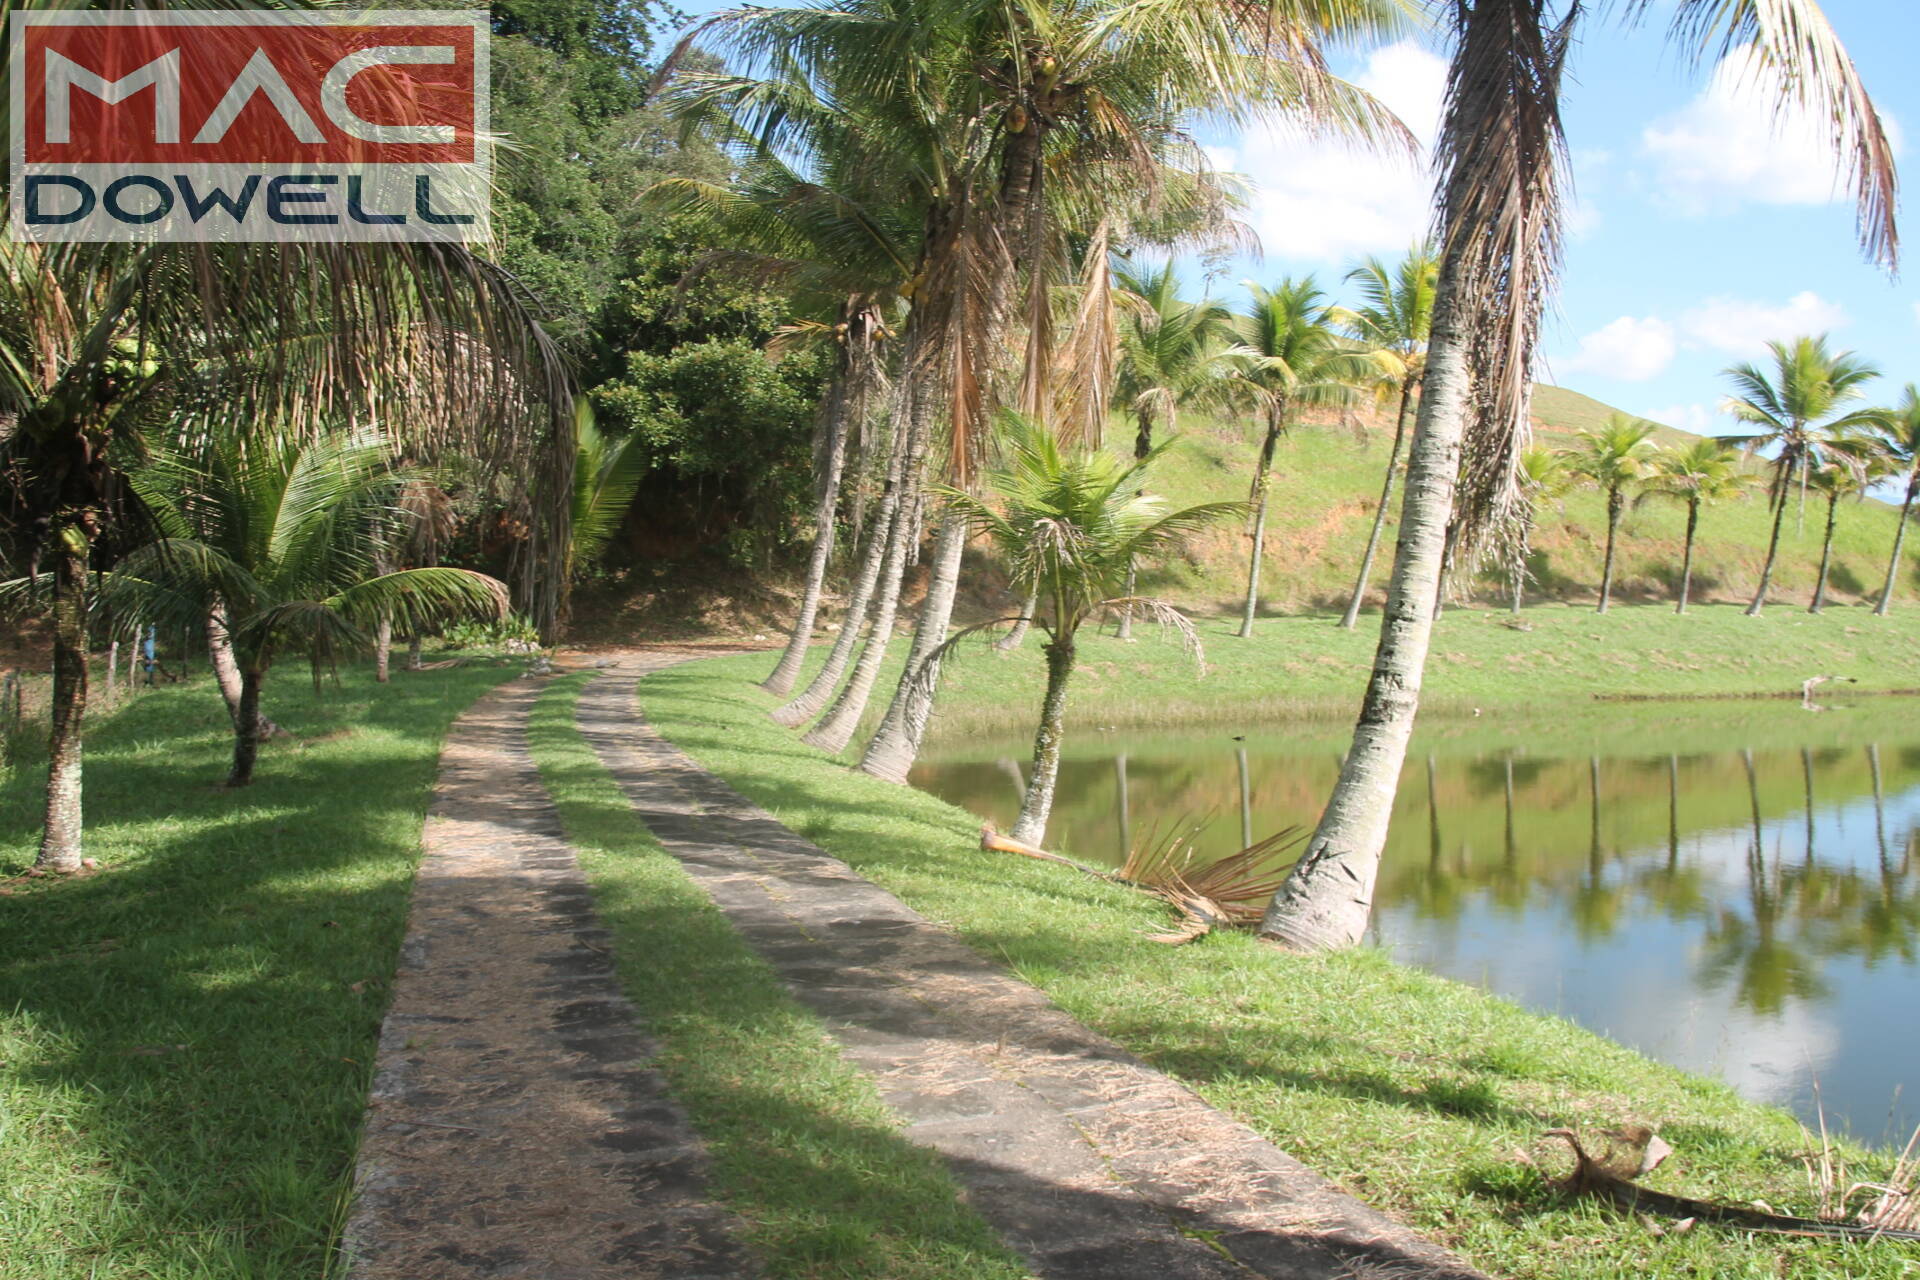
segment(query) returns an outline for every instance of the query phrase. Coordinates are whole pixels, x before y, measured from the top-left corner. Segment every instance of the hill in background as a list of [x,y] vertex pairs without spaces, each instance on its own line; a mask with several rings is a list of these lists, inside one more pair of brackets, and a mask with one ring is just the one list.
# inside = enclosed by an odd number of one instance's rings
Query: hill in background
[[[1377,412],[1350,422],[1301,426],[1281,441],[1276,456],[1261,593],[1265,611],[1290,613],[1344,608],[1378,498],[1392,432],[1391,416]],[[1593,601],[1597,596],[1604,546],[1604,505],[1597,491],[1577,490],[1562,499],[1543,501],[1534,533],[1528,600]],[[1156,488],[1177,505],[1247,497],[1258,445],[1257,426],[1185,414]],[[1765,556],[1770,521],[1762,493],[1703,511],[1696,554],[1694,599],[1731,601],[1749,599]],[[1634,502],[1622,522],[1614,599],[1628,601],[1672,600],[1684,542],[1685,508],[1674,500],[1646,497]],[[1148,573],[1141,587],[1203,613],[1231,612],[1243,598],[1248,541],[1244,527],[1224,526],[1198,538],[1185,555]],[[1873,599],[1882,581],[1898,517],[1893,506],[1872,499],[1841,504],[1828,597],[1837,606]],[[1826,511],[1823,498],[1809,492],[1803,525],[1789,510],[1775,573],[1775,599],[1805,605],[1814,586]],[[1579,393],[1542,384],[1534,397],[1535,439],[1551,447],[1571,447],[1578,431],[1597,425],[1616,409]],[[1507,602],[1505,575],[1489,572],[1461,586],[1466,603],[1489,605]],[[1369,604],[1380,603],[1398,522],[1389,517]],[[1106,443],[1115,450],[1131,450],[1131,428],[1114,428]],[[1667,446],[1696,438],[1664,425],[1655,439]],[[1901,590],[1920,595],[1920,575],[1910,561]]]

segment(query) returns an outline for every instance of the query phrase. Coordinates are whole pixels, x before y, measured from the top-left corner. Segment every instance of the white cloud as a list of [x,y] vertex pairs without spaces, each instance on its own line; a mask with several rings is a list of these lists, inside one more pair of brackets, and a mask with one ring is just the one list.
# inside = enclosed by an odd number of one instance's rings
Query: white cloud
[[1640,416],[1655,422],[1697,435],[1715,435],[1717,416],[1710,406],[1697,403],[1691,403],[1646,410]]
[[1638,318],[1624,316],[1581,338],[1579,353],[1562,365],[1565,370],[1595,374],[1629,382],[1646,381],[1665,371],[1677,353],[1678,348],[1673,326],[1658,317]]
[[1683,314],[1679,328],[1691,342],[1743,356],[1760,355],[1767,341],[1824,333],[1849,323],[1850,317],[1842,305],[1805,290],[1781,305],[1724,297],[1713,297]]
[[[1683,213],[1701,214],[1749,202],[1795,205],[1823,205],[1845,196],[1842,174],[1823,130],[1812,116],[1798,108],[1776,114],[1777,74],[1759,63],[1750,47],[1742,47],[1719,61],[1706,89],[1685,107],[1643,129],[1640,152],[1654,164],[1654,185],[1666,201]],[[1894,120],[1882,115],[1898,151],[1900,138]]]
[[[1424,236],[1430,222],[1431,180],[1424,158],[1372,155],[1339,141],[1309,137],[1283,121],[1249,125],[1236,148],[1208,149],[1217,166],[1246,174],[1255,186],[1246,216],[1268,253],[1291,257],[1339,259],[1370,252],[1391,253]],[[1444,98],[1446,62],[1416,45],[1404,42],[1375,50],[1354,80],[1398,115],[1426,148],[1437,132]]]

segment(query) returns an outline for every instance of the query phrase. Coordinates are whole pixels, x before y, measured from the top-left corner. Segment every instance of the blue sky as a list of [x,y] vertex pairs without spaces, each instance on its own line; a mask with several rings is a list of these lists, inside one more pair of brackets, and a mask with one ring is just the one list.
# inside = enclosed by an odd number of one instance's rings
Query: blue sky
[[[1658,4],[1652,22],[1634,31],[1587,16],[1564,98],[1577,194],[1559,304],[1547,328],[1541,377],[1679,427],[1711,434],[1735,430],[1717,411],[1729,362],[1763,358],[1765,339],[1823,332],[1875,362],[1886,375],[1875,396],[1891,400],[1906,381],[1920,381],[1920,283],[1920,220],[1905,228],[1915,265],[1897,282],[1862,260],[1855,241],[1851,201],[1805,124],[1774,126],[1738,62],[1696,67],[1666,43]],[[1247,216],[1266,248],[1262,261],[1237,263],[1215,290],[1236,295],[1238,278],[1316,272],[1333,289],[1352,260],[1364,253],[1397,254],[1425,225],[1431,184],[1417,167],[1351,154],[1334,144],[1306,142],[1282,128],[1209,138],[1217,164],[1248,175],[1256,191]],[[1920,7],[1911,0],[1828,0],[1829,14],[1900,142],[1900,158],[1920,189],[1920,82],[1911,60],[1920,43]],[[1337,59],[1338,69],[1386,101],[1418,133],[1430,134],[1438,114],[1445,69],[1438,47],[1413,41]]]

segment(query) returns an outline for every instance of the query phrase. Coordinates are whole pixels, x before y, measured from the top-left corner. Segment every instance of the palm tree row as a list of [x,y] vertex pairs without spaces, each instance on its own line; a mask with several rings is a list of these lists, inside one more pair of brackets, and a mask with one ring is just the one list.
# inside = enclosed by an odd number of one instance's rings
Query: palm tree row
[[[1369,99],[1324,72],[1326,48],[1399,30],[1405,9],[1386,0],[1280,0],[1274,3],[861,0],[722,13],[696,31],[736,60],[731,76],[681,75],[673,91],[689,121],[718,128],[742,150],[787,164],[798,181],[843,189],[856,212],[882,191],[916,235],[891,313],[881,492],[827,675],[776,714],[797,725],[835,699],[811,740],[837,749],[857,725],[900,603],[900,579],[924,529],[935,529],[929,587],[902,678],[861,767],[902,779],[928,720],[968,535],[982,522],[957,494],[978,499],[996,407],[1015,404],[1085,446],[1113,403],[1135,422],[1137,458],[1149,456],[1180,406],[1208,396],[1261,412],[1265,435],[1250,490],[1258,513],[1274,454],[1309,388],[1326,388],[1335,405],[1367,382],[1313,370],[1319,359],[1364,366],[1397,402],[1407,456],[1399,532],[1370,688],[1345,765],[1315,834],[1269,913],[1263,932],[1293,947],[1344,945],[1360,936],[1446,572],[1513,551],[1538,489],[1521,481],[1538,324],[1558,271],[1563,180],[1558,88],[1584,7],[1569,0],[1464,0],[1447,8],[1454,61],[1439,141],[1436,234],[1428,265],[1361,270],[1365,307],[1336,313],[1293,281],[1260,298],[1280,322],[1234,332],[1212,303],[1183,304],[1149,272],[1119,280],[1109,251],[1223,240],[1234,235],[1232,185],[1210,173],[1188,130],[1200,121],[1234,124],[1275,112],[1379,146],[1406,146],[1407,134]],[[1870,258],[1891,265],[1896,247],[1892,146],[1842,47],[1812,0],[1672,0],[1675,35],[1709,53],[1748,44],[1778,75],[1779,95],[1827,122],[1859,195],[1861,238]],[[1776,525],[1807,450],[1785,436],[1772,442],[1794,454],[1777,485]],[[1218,378],[1193,378],[1161,357],[1212,349]],[[1041,584],[1016,574],[1016,585],[1058,632]],[[1387,475],[1369,544],[1377,550],[1398,467]],[[1258,613],[1258,561],[1248,565],[1250,612]],[[1618,509],[1632,476],[1613,485]],[[1640,17],[1652,2],[1618,7]]]

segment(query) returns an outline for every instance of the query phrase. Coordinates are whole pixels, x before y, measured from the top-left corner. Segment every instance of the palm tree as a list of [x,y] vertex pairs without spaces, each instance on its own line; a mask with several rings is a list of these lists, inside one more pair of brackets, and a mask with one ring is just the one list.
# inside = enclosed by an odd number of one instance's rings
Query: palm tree
[[1076,639],[1081,626],[1097,612],[1124,607],[1140,608],[1179,631],[1197,656],[1198,638],[1184,616],[1165,602],[1121,594],[1132,564],[1166,550],[1211,522],[1245,509],[1238,503],[1211,503],[1170,512],[1163,500],[1143,492],[1148,473],[1167,447],[1166,443],[1129,462],[1097,449],[1064,449],[1052,431],[1031,419],[1008,413],[1003,420],[1002,447],[1006,462],[986,477],[992,505],[957,487],[940,490],[956,512],[994,541],[1020,585],[1036,584],[1043,604],[1035,624],[1047,633],[1048,682],[1020,814],[1010,835],[1017,841],[1038,845],[1044,838],[1060,762],[1067,688],[1076,660]]
[[1833,442],[1827,462],[1813,469],[1810,484],[1827,498],[1827,513],[1816,585],[1808,611],[1817,614],[1824,610],[1838,510],[1841,499],[1862,500],[1873,482],[1886,473],[1886,456],[1875,437],[1861,436],[1853,439]]
[[1765,605],[1790,492],[1799,485],[1802,505],[1810,471],[1832,463],[1836,445],[1875,423],[1872,411],[1841,412],[1845,406],[1862,398],[1864,385],[1880,375],[1875,367],[1850,352],[1829,352],[1826,336],[1800,337],[1786,342],[1769,342],[1774,367],[1771,374],[1753,363],[1740,363],[1724,371],[1736,390],[1723,403],[1723,411],[1758,430],[1734,441],[1751,452],[1772,448],[1770,497],[1773,519],[1768,549],[1757,590],[1745,613],[1758,616]]
[[1391,268],[1378,257],[1369,257],[1346,275],[1348,282],[1357,284],[1366,302],[1361,307],[1344,313],[1353,332],[1387,363],[1397,399],[1395,431],[1380,496],[1352,596],[1339,625],[1351,630],[1357,623],[1393,494],[1415,389],[1423,376],[1439,262],[1435,247],[1429,242],[1413,246],[1398,264]]
[[[1174,428],[1180,408],[1221,395],[1224,366],[1220,358],[1229,330],[1229,312],[1209,299],[1191,303],[1181,296],[1181,283],[1171,261],[1156,269],[1136,270],[1123,267],[1116,272],[1117,290],[1124,299],[1114,393],[1132,413],[1135,423],[1134,458],[1146,459],[1155,449],[1155,432]],[[1120,639],[1131,638],[1131,610],[1121,609],[1118,626]],[[1130,575],[1125,591],[1132,595],[1134,581]]]
[[[1447,103],[1436,147],[1441,253],[1427,363],[1411,450],[1395,562],[1379,643],[1351,747],[1318,824],[1263,921],[1261,934],[1294,949],[1311,950],[1352,945],[1364,935],[1399,776],[1418,706],[1450,523],[1468,550],[1513,514],[1512,476],[1518,441],[1527,427],[1537,329],[1558,268],[1565,148],[1559,110],[1560,82],[1581,6],[1540,0],[1465,0],[1447,7],[1455,39]],[[1869,256],[1890,267],[1897,261],[1896,183],[1891,142],[1841,44],[1812,0],[1671,0],[1674,35],[1706,51],[1752,45],[1761,64],[1779,71],[1768,83],[1783,105],[1799,105],[1828,125],[1827,135],[1854,179],[1863,244]],[[1634,3],[1611,11],[1638,17],[1651,5]]]
[[1876,425],[1884,440],[1884,444],[1890,463],[1905,465],[1907,471],[1906,484],[1885,582],[1874,610],[1875,616],[1887,616],[1896,587],[1907,528],[1920,493],[1920,386],[1908,383],[1897,406],[1880,412]]
[[1349,407],[1359,399],[1359,384],[1380,374],[1380,363],[1332,328],[1332,310],[1311,276],[1300,279],[1284,279],[1271,290],[1247,281],[1251,304],[1247,312],[1232,315],[1228,321],[1236,342],[1224,355],[1235,385],[1249,393],[1261,409],[1266,425],[1249,497],[1253,510],[1247,586],[1238,637],[1251,637],[1257,609],[1271,468],[1278,440],[1291,427],[1294,410],[1305,407]]
[[564,493],[572,449],[555,422],[571,396],[559,358],[524,306],[518,284],[457,245],[9,244],[0,251],[0,410],[18,424],[0,443],[0,468],[36,564],[51,561],[54,677],[46,814],[36,867],[57,873],[78,870],[82,855],[81,773],[88,576],[103,536],[112,532],[115,466],[160,430],[225,433],[233,422],[284,416],[311,429],[324,412],[369,413],[406,424],[410,445],[424,453],[469,448],[484,471],[513,483],[535,529],[524,582],[543,620],[557,619],[563,588],[548,570],[565,537],[565,503],[531,498]]
[[611,439],[598,428],[589,402],[582,398],[575,406],[576,457],[572,480],[570,538],[563,571],[574,576],[599,557],[625,519],[651,462],[637,433]]
[[1606,506],[1606,538],[1602,579],[1597,611],[1604,614],[1609,606],[1614,572],[1617,532],[1630,489],[1652,472],[1656,446],[1650,441],[1656,424],[1617,413],[1610,416],[1600,427],[1580,432],[1581,447],[1568,453],[1570,468],[1574,474],[1591,482],[1604,493]]
[[415,628],[465,616],[502,617],[508,610],[508,588],[491,577],[461,569],[428,568],[379,573],[405,492],[421,475],[392,465],[392,446],[377,436],[339,432],[308,441],[290,437],[213,441],[203,458],[164,449],[126,476],[159,536],[101,577],[103,602],[123,614],[193,625],[218,601],[225,606],[242,682],[229,787],[250,784],[260,737],[260,697],[273,659],[288,651],[308,653],[318,664],[373,644],[369,629],[385,617]]
[[[1319,41],[1399,27],[1406,17],[1395,0],[1288,0],[1255,8],[1191,0],[1147,6],[1119,3],[1001,5],[983,0],[859,0],[856,4],[740,9],[706,20],[682,42],[717,34],[750,63],[777,72],[769,82],[741,85],[735,99],[754,115],[752,133],[777,147],[798,140],[789,122],[810,114],[821,93],[872,130],[902,145],[929,184],[924,237],[904,343],[907,375],[927,387],[901,400],[914,406],[906,485],[919,490],[920,432],[940,422],[947,479],[964,488],[976,473],[986,422],[1009,380],[1002,376],[1023,273],[1032,315],[1045,313],[1046,279],[1039,260],[1055,239],[1053,190],[1094,174],[1116,189],[1115,173],[1132,169],[1136,191],[1149,184],[1153,167],[1171,153],[1200,154],[1186,127],[1200,115],[1239,123],[1280,111],[1368,138],[1406,135],[1373,100],[1325,73]],[[941,527],[908,672],[885,721],[908,758],[930,706],[932,684],[920,670],[942,648],[964,547],[964,525],[950,518]],[[878,665],[862,661],[817,735],[824,743],[850,736]],[[889,548],[878,613],[895,597],[905,550]],[[902,540],[918,522],[894,521],[892,538]],[[886,644],[878,626],[868,646]]]
[[1521,502],[1519,538],[1520,554],[1516,556],[1510,570],[1512,582],[1510,612],[1517,615],[1521,608],[1524,582],[1528,572],[1525,551],[1542,500],[1561,497],[1571,488],[1572,478],[1561,452],[1538,444],[1530,444],[1520,451],[1516,464],[1516,481]]
[[[727,269],[752,279],[776,282],[806,304],[833,316],[829,322],[794,326],[794,330],[830,338],[835,359],[820,411],[811,553],[796,622],[780,659],[762,686],[783,697],[792,691],[813,631],[837,534],[837,518],[850,438],[861,435],[884,394],[886,317],[895,313],[909,288],[920,253],[927,189],[907,163],[906,149],[861,129],[859,118],[788,93],[783,110],[805,119],[806,152],[817,164],[803,175],[781,156],[741,136],[731,140],[748,149],[753,160],[729,185],[679,178],[661,181],[645,193],[650,205],[699,223],[710,240],[730,247],[702,263],[700,270]],[[737,134],[734,119],[716,111],[713,88],[682,103],[683,114]]]
[[1696,537],[1701,508],[1744,495],[1750,484],[1749,477],[1741,469],[1737,453],[1722,440],[1701,437],[1686,447],[1663,450],[1654,457],[1653,475],[1648,482],[1649,491],[1680,500],[1688,506],[1683,557],[1675,613],[1684,615],[1689,599]]

